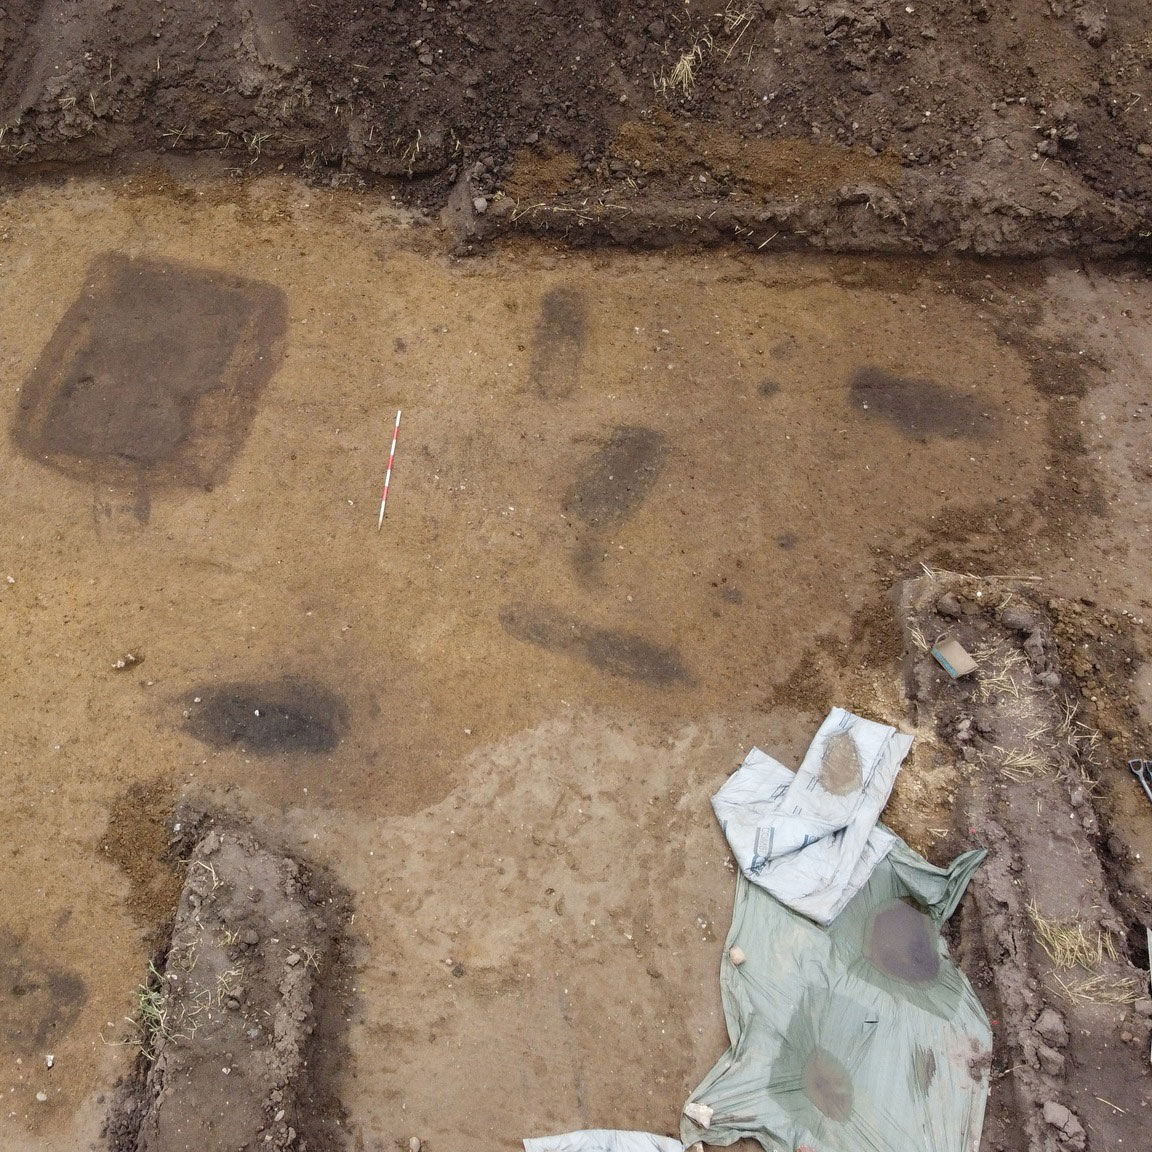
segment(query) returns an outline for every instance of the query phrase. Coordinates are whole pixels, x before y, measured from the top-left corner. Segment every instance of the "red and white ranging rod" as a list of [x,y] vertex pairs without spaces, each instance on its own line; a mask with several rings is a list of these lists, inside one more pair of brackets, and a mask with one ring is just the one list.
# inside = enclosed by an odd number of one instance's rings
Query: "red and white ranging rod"
[[395,455],[402,410],[398,409],[391,446],[378,521],[378,532],[382,526],[388,496]]

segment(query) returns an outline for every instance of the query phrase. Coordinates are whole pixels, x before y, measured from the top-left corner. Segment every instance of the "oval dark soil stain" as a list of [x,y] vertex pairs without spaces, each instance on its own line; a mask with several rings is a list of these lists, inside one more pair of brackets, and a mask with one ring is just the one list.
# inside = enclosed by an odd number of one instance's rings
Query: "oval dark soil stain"
[[905,901],[895,900],[877,909],[873,914],[867,932],[864,952],[867,960],[878,970],[891,978],[913,985],[925,985],[936,979],[940,966],[937,931],[931,917]]
[[660,432],[645,427],[618,426],[581,467],[579,476],[566,493],[563,506],[567,512],[590,524],[606,527],[618,524],[628,519],[649,493],[656,480],[666,454],[666,440]]
[[24,941],[0,929],[0,1040],[19,1053],[43,1055],[44,1050],[64,1034],[79,1015],[87,1001],[87,987],[78,974],[55,966],[48,960],[30,953]]
[[194,737],[214,747],[223,748],[235,745],[257,755],[292,753],[318,754],[330,752],[336,748],[348,726],[347,708],[341,697],[324,686],[309,681],[285,679],[266,683],[234,683],[206,686],[193,692],[186,726]]
[[929,380],[903,377],[874,366],[866,366],[856,372],[850,382],[850,394],[854,406],[895,426],[909,436],[938,436],[948,438],[980,438],[990,430],[992,422],[984,416],[981,405],[974,397],[964,392]]

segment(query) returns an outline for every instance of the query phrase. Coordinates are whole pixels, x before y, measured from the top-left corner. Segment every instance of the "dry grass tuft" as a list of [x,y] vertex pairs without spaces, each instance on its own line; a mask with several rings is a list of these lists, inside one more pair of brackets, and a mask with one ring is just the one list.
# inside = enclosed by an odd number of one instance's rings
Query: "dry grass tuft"
[[669,73],[662,73],[660,77],[653,82],[658,94],[664,95],[677,90],[685,97],[690,96],[695,85],[696,69],[703,63],[706,51],[711,49],[713,43],[711,35],[705,33],[694,42],[692,46],[681,55]]
[[684,98],[690,97],[695,86],[697,70],[714,50],[722,52],[724,61],[730,60],[745,35],[754,23],[758,14],[758,8],[747,0],[727,0],[724,9],[714,14],[723,24],[723,36],[728,43],[717,45],[711,33],[705,30],[698,34],[689,48],[682,53],[670,71],[662,71],[659,77],[653,76],[653,86],[658,95],[665,97],[678,92]]
[[1067,969],[1079,967],[1090,971],[1100,966],[1106,958],[1115,961],[1117,957],[1115,944],[1110,933],[1100,930],[1086,931],[1084,925],[1073,918],[1063,919],[1048,919],[1041,914],[1035,904],[1031,902],[1027,909],[1038,939],[1056,968]]
[[916,648],[923,654],[929,654],[931,647],[919,625],[915,624],[910,621],[908,625],[910,639]]
[[1100,732],[1078,720],[1078,704],[1067,697],[1062,704],[1063,716],[1057,728],[1057,736],[1069,746],[1074,753],[1095,749],[1102,738]]
[[1126,1005],[1134,1003],[1140,996],[1139,984],[1135,979],[1126,977],[1118,978],[1098,974],[1088,978],[1066,980],[1058,976],[1054,978],[1061,992],[1072,1004],[1081,1003],[1092,1003],[1108,1005]]
[[1000,772],[1015,783],[1024,783],[1046,775],[1050,772],[1051,766],[1047,758],[1038,752],[1014,750],[1009,751],[994,745],[994,751],[1000,754],[1001,758],[997,766]]
[[743,5],[736,0],[728,0],[723,12],[716,14],[723,18],[725,35],[735,36],[725,53],[725,60],[730,59],[742,38],[755,19],[756,10],[751,4]]
[[980,666],[976,696],[980,702],[986,702],[999,693],[1017,700],[1021,697],[1020,680],[1014,673],[1024,667],[1025,659],[1021,651],[1014,646],[1006,649],[1003,645],[997,644],[977,649],[972,655]]

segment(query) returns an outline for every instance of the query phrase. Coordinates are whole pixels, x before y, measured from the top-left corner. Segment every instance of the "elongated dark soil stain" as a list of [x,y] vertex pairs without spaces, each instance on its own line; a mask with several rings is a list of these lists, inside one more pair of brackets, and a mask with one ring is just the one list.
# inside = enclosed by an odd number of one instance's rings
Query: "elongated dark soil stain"
[[518,640],[552,651],[570,654],[604,672],[657,686],[691,682],[691,678],[677,649],[656,644],[637,634],[591,626],[574,617],[549,607],[509,603],[500,610],[500,621],[505,631]]
[[979,401],[964,392],[929,380],[903,377],[874,366],[866,366],[856,372],[850,382],[851,402],[856,409],[881,419],[913,437],[982,438],[996,426],[990,414],[986,416]]
[[577,386],[587,336],[588,308],[584,292],[573,287],[559,286],[549,290],[543,298],[534,334],[531,376],[533,387],[544,399],[561,399],[570,396]]
[[36,954],[25,941],[0,928],[0,1040],[11,1050],[42,1059],[45,1049],[50,1049],[55,1039],[62,1037],[81,1012],[87,1000],[87,987],[78,974],[57,967],[49,957]]

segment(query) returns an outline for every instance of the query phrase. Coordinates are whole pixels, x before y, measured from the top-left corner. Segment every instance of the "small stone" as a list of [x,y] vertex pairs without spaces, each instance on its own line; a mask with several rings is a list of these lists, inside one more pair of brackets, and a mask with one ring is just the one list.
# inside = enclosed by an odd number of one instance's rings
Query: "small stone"
[[1152,158],[1152,144],[1146,143],[1141,143],[1136,146],[1136,151],[1139,156],[1143,158]]
[[53,1054],[47,1054],[45,1057],[45,1064],[48,1069],[50,1069],[54,1066],[55,1058]]
[[1052,1047],[1057,1048],[1067,1047],[1068,1039],[1068,1033],[1062,1017],[1052,1007],[1045,1007],[1033,1025],[1033,1031]]
[[711,1126],[714,1111],[712,1107],[698,1102],[688,1102],[682,1109],[684,1115],[694,1122],[700,1127],[706,1129]]
[[413,1136],[409,1139],[408,1144],[409,1152],[421,1152],[422,1142],[418,1137]]
[[729,958],[732,964],[736,967],[741,966],[746,960],[746,955],[742,949],[738,946],[733,946],[729,951]]
[[1120,1032],[1120,1040],[1124,1043],[1131,1043],[1133,1039],[1133,1034],[1126,1030]]
[[1079,1152],[1086,1146],[1086,1134],[1079,1120],[1069,1109],[1055,1101],[1047,1101],[1043,1106],[1043,1115],[1045,1122],[1060,1132],[1065,1147]]
[[1065,1065],[1065,1059],[1062,1054],[1045,1044],[1040,1044],[1037,1049],[1037,1053],[1042,1070],[1050,1076],[1063,1076]]
[[1043,657],[1045,648],[1043,635],[1037,630],[1034,630],[1028,635],[1023,644],[1025,654],[1033,660],[1039,660]]
[[1103,13],[1082,8],[1076,12],[1075,22],[1076,28],[1082,32],[1090,45],[1097,48],[1104,43],[1108,36],[1106,18]]
[[290,952],[286,958],[286,964],[290,967],[294,967],[299,964],[301,957],[297,952]]
[[936,611],[942,616],[946,618],[955,619],[959,618],[962,613],[962,609],[958,598],[954,593],[948,592],[942,595],[937,601],[936,606]]
[[1145,1018],[1152,1018],[1152,998],[1144,997],[1135,1001],[1134,1008],[1135,1015]]
[[254,930],[249,928],[244,930],[241,934],[241,940],[245,945],[254,946],[258,944],[260,940],[259,936]]
[[37,1101],[42,1103],[47,1101],[48,1097],[47,1093],[42,1090],[37,1092],[35,1097]]
[[488,202],[486,198],[482,196],[473,197],[473,208],[477,214],[482,214],[486,212],[488,206]]
[[1005,627],[1018,632],[1025,633],[1032,632],[1036,626],[1036,619],[1035,614],[1022,604],[1010,604],[1001,612],[1001,622]]
[[274,1116],[274,1122],[278,1123],[284,1119],[286,1113],[284,1109],[279,1109]]

